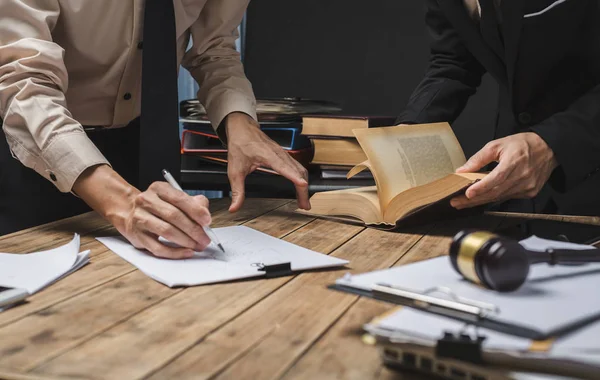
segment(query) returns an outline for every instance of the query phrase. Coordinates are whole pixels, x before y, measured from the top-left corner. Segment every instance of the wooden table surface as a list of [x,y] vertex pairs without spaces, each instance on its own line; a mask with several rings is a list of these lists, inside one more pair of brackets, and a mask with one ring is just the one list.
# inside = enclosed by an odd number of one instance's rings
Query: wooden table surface
[[[52,248],[68,242],[75,232],[82,235],[82,250],[91,249],[91,263],[30,298],[28,303],[0,313],[0,379],[51,379],[74,378],[101,379],[413,379],[384,369],[375,348],[362,344],[362,324],[389,310],[390,305],[325,289],[346,272],[358,273],[391,267],[446,254],[451,235],[465,225],[441,224],[400,232],[387,232],[294,214],[295,202],[271,199],[247,199],[243,210],[233,215],[227,211],[228,200],[212,201],[213,227],[244,225],[304,247],[351,261],[347,268],[306,272],[289,277],[234,282],[204,286],[171,289],[151,279],[108,250],[93,238],[115,234],[114,230],[96,214],[91,213],[9,235],[0,238],[0,252],[25,253]],[[473,226],[495,228],[502,220],[483,217],[471,220]]]

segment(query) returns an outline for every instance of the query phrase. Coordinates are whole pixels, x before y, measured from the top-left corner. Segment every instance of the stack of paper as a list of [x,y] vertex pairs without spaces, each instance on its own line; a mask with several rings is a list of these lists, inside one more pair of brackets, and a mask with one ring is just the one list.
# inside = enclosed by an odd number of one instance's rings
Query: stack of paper
[[[476,332],[486,338],[482,345],[484,353],[500,355],[515,366],[523,365],[535,371],[553,365],[572,367],[576,365],[600,379],[600,298],[597,290],[600,283],[600,263],[591,263],[586,265],[553,267],[546,264],[540,264],[532,266],[526,283],[515,292],[503,293],[488,290],[466,281],[452,269],[447,256],[389,269],[341,278],[335,283],[351,289],[360,289],[368,292],[374,285],[382,283],[448,300],[458,299],[440,292],[428,293],[429,289],[442,287],[451,290],[455,297],[494,304],[498,311],[483,318],[527,327],[551,338],[543,345],[547,350],[534,350],[536,346],[532,340],[480,327],[476,330],[466,327],[465,322],[403,306],[393,313],[367,324],[364,328],[373,335],[386,338],[397,344],[414,344],[424,347],[435,347],[438,339],[442,338],[445,332],[457,333],[463,331],[472,335]],[[528,249],[542,251],[548,248],[590,249],[590,246],[551,241],[534,237],[520,242]],[[570,334],[561,334],[564,328],[581,326]]]
[[73,240],[67,244],[57,248],[45,251],[27,254],[20,254],[0,253],[0,287],[26,289],[30,295],[54,282],[77,270],[89,262],[89,250],[84,252],[79,253],[80,245],[80,237],[76,233]]
[[174,260],[158,258],[144,251],[135,248],[124,239],[117,237],[98,238],[106,247],[133,265],[150,277],[170,287],[199,285],[247,278],[264,276],[263,267],[271,265],[289,263],[292,271],[315,269],[346,265],[348,261],[329,256],[303,248],[243,226],[218,228],[214,230],[225,249],[225,254],[212,245],[190,259]]

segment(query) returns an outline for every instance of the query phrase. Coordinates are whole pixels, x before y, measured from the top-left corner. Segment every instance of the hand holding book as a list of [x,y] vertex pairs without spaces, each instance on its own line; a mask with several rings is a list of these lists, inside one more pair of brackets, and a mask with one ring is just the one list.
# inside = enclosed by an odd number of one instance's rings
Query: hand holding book
[[498,162],[498,164],[485,179],[470,187],[465,194],[455,198],[451,202],[452,206],[459,209],[476,206],[496,201],[518,198],[531,198],[537,195],[543,186],[548,180],[552,172],[557,166],[557,162],[552,151],[541,137],[534,133],[529,132],[517,134],[493,141],[489,143],[472,157],[466,164],[457,169],[457,173],[464,173],[477,171],[492,162]]
[[349,178],[362,170],[369,169],[375,178],[376,186],[364,188],[318,193],[311,198],[312,214],[331,216],[349,216],[360,220],[368,225],[379,225],[393,227],[399,221],[432,205],[449,203],[449,198],[461,192],[477,181],[485,177],[483,173],[455,173],[457,169],[467,163],[464,154],[448,123],[431,124],[367,129],[358,129],[353,131],[368,160],[358,165],[349,172]]

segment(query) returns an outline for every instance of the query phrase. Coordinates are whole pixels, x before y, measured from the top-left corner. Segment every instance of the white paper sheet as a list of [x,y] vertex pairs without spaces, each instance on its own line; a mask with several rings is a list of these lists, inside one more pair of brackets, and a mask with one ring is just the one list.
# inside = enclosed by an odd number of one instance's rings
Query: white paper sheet
[[550,248],[557,249],[566,249],[581,250],[594,249],[595,247],[590,245],[586,245],[568,242],[557,241],[540,238],[534,235],[526,239],[519,241],[520,245],[527,249],[534,251],[540,251],[542,252]]
[[89,260],[89,251],[79,253],[80,243],[80,239],[79,235],[75,234],[73,239],[68,243],[60,247],[45,251],[27,254],[20,254],[0,253],[0,286],[12,288],[22,288],[27,290],[30,294],[34,293],[85,265]]
[[171,260],[154,257],[147,252],[135,248],[122,237],[110,237],[98,238],[106,247],[133,265],[150,277],[170,287],[199,285],[263,276],[264,272],[259,270],[261,265],[277,264],[290,262],[292,270],[296,271],[346,265],[348,261],[325,255],[298,246],[270,236],[244,226],[236,226],[214,229],[226,252],[222,252],[212,244],[205,251],[197,252],[193,258],[181,260]]

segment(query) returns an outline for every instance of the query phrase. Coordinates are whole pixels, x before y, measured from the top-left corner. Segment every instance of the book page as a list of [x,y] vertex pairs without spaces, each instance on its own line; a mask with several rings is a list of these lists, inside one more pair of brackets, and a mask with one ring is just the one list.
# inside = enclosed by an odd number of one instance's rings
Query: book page
[[315,269],[345,265],[348,261],[318,253],[270,236],[244,226],[237,226],[214,229],[226,252],[221,251],[212,244],[201,252],[197,252],[191,259],[175,260],[159,258],[134,247],[121,237],[113,237],[97,238],[102,244],[152,278],[170,287],[199,285],[262,276],[266,273],[259,268],[263,265],[290,263],[293,271]]
[[381,210],[385,210],[390,201],[398,194],[410,188],[426,184],[453,173],[467,161],[460,145],[448,123],[426,124],[357,130],[353,131],[370,162],[370,168],[377,179]]

